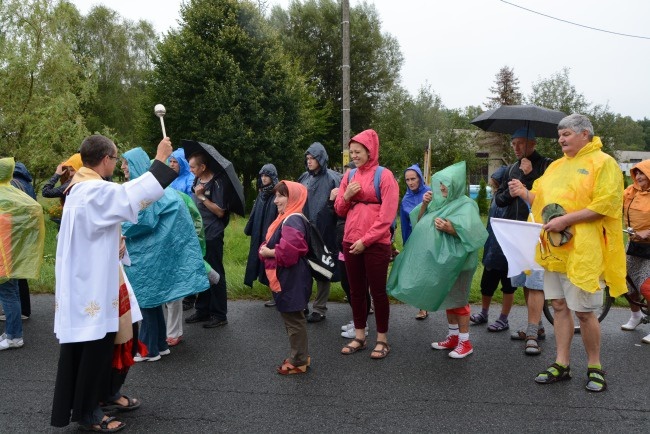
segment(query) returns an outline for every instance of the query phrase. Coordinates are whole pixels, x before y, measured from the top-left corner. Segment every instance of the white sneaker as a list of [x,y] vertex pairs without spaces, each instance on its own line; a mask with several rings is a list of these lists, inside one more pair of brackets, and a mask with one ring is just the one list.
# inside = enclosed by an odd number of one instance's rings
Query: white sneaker
[[24,344],[23,338],[7,339],[6,334],[2,334],[0,337],[0,351],[2,350],[13,349],[21,348]]
[[159,355],[162,356],[169,355],[171,352],[169,348],[168,349],[161,351],[159,351]]
[[641,323],[643,316],[639,316],[638,318],[633,316],[631,316],[627,323],[621,326],[621,329],[626,331],[630,331],[635,330],[637,326]]
[[649,334],[643,338],[642,341],[644,343],[650,344],[650,334]]
[[[354,326],[352,328],[342,332],[341,335],[341,336],[345,338],[352,339],[356,338],[356,334]],[[365,336],[368,336],[368,327],[366,327],[365,330]]]
[[157,361],[161,359],[161,355],[160,354],[156,356],[150,357],[145,357],[138,354],[133,358],[134,360],[134,362],[153,362]]
[[[6,316],[7,315],[4,314],[0,315],[0,321],[6,321]],[[24,315],[22,315],[21,313],[21,320],[27,320],[31,317]]]
[[352,319],[350,322],[345,324],[346,325],[341,326],[341,330],[343,331],[347,331],[350,329],[354,330],[354,323]]

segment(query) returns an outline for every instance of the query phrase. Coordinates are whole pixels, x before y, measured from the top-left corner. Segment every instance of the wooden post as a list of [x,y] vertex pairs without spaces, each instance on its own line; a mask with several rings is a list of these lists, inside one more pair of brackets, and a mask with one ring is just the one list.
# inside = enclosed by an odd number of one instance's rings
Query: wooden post
[[343,172],[349,161],[348,143],[350,139],[350,48],[350,25],[349,0],[342,0],[342,21],[341,25],[342,33],[342,57],[341,61],[342,79],[342,156]]

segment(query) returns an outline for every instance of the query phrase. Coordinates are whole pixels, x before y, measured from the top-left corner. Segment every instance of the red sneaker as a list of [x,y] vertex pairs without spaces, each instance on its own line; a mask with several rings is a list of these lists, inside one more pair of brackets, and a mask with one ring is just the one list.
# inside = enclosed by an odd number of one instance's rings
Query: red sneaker
[[433,349],[444,350],[451,350],[455,349],[458,345],[459,339],[459,335],[449,335],[444,341],[440,342],[433,342],[431,345]]
[[449,357],[457,359],[464,358],[469,355],[473,353],[473,348],[469,340],[464,340],[466,341],[459,342],[455,349],[449,353]]

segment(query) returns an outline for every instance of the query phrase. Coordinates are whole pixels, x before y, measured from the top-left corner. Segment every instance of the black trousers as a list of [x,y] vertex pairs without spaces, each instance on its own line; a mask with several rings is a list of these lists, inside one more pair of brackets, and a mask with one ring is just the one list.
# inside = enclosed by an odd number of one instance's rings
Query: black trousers
[[216,318],[220,320],[227,320],[227,289],[225,271],[223,264],[224,238],[223,232],[220,236],[212,240],[206,240],[206,252],[205,259],[216,272],[221,276],[218,284],[212,285],[205,291],[198,294],[197,300],[195,305],[196,311],[199,315],[208,315]]

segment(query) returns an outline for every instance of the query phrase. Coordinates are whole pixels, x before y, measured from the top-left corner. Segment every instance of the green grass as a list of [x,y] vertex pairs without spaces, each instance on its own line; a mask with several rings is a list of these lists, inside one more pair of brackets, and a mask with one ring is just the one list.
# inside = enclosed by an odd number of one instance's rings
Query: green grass
[[[262,300],[269,299],[270,293],[267,287],[256,282],[252,288],[243,284],[244,273],[251,239],[243,234],[243,228],[248,220],[238,216],[233,216],[226,230],[224,250],[224,266],[226,270],[228,294],[230,299]],[[34,293],[54,293],[54,271],[57,227],[49,218],[46,222],[46,233],[44,259],[39,279],[30,283],[30,291]],[[483,249],[479,250],[479,265],[473,278],[470,296],[470,303],[475,304],[481,303],[480,282],[483,271],[483,267],[480,261],[483,254]],[[333,283],[331,287],[330,300],[343,302],[345,294],[339,283]],[[523,291],[519,290],[515,294],[515,304],[524,305]],[[38,200],[46,209],[58,200],[42,199]],[[493,298],[493,303],[502,303],[502,292],[498,289]],[[616,300],[616,306],[627,306],[627,302],[622,297]],[[397,236],[397,249],[402,251],[401,237]],[[397,234],[401,233],[398,227]],[[486,216],[482,220],[486,222]]]

